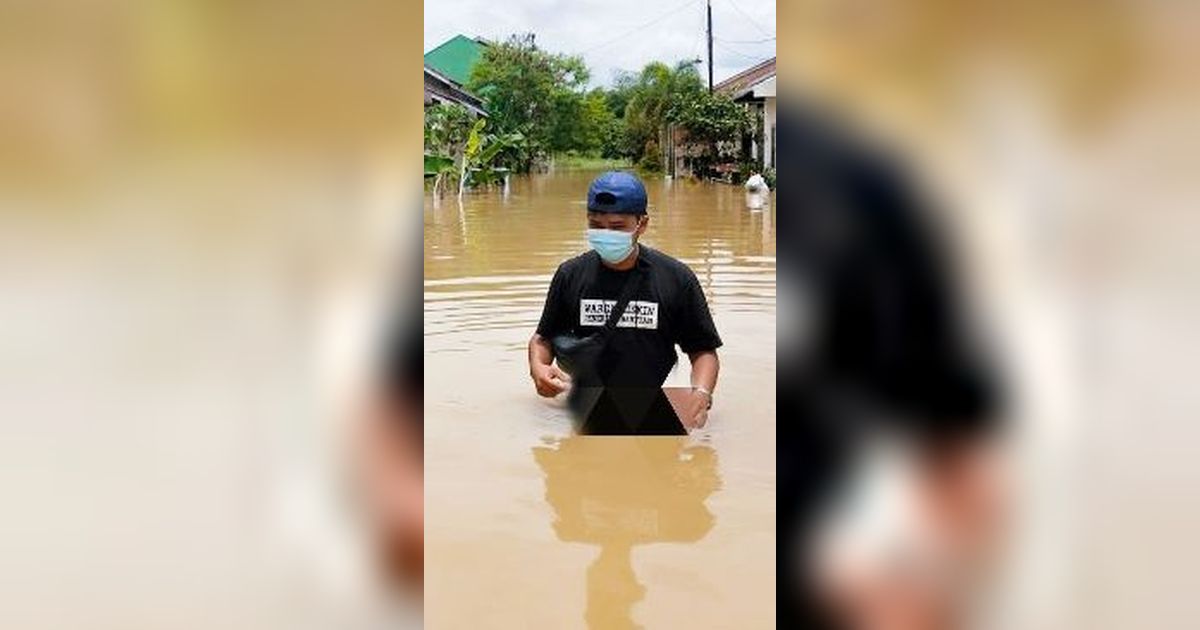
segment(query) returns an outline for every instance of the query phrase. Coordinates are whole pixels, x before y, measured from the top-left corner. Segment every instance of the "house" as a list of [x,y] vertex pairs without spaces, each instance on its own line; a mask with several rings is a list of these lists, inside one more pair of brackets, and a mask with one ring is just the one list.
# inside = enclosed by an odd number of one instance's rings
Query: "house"
[[455,103],[465,107],[476,116],[488,116],[483,103],[479,98],[463,89],[461,85],[427,65],[424,68],[424,106],[441,103]]
[[477,116],[486,116],[487,114],[481,99],[467,91],[464,86],[469,80],[472,69],[482,56],[482,51],[488,44],[482,40],[468,38],[462,35],[457,35],[424,54],[424,105],[443,103],[454,103],[462,105]]
[[[762,139],[761,143],[754,137],[747,136],[741,140],[740,154],[752,159],[761,171],[776,168],[776,59],[772,58],[732,76],[713,86],[714,91],[728,96],[735,101],[754,111],[762,126],[756,136]],[[671,176],[682,176],[694,174],[689,164],[698,154],[698,147],[688,141],[687,131],[669,123],[665,131],[667,137],[662,148],[664,161]],[[717,172],[727,174],[736,169],[733,164],[717,165]]]
[[776,59],[774,57],[728,78],[714,86],[714,90],[728,95],[734,100],[756,110],[762,123],[761,133],[762,147],[752,140],[748,149],[763,169],[774,169],[776,165],[776,124],[777,114],[776,91]]

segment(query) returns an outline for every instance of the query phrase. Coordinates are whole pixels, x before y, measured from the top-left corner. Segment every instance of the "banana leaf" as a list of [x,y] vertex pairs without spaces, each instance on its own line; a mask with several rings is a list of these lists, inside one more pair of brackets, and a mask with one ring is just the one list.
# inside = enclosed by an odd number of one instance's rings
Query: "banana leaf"
[[454,168],[454,159],[445,156],[426,154],[424,157],[424,171],[426,176],[434,176],[448,169]]

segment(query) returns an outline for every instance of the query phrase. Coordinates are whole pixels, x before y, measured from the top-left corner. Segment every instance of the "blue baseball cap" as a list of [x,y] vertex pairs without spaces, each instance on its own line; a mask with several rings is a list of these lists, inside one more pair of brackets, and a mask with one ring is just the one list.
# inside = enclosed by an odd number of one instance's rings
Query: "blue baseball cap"
[[647,214],[647,194],[643,184],[637,177],[630,173],[622,171],[609,171],[600,175],[591,183],[588,191],[587,210],[593,212],[633,214]]

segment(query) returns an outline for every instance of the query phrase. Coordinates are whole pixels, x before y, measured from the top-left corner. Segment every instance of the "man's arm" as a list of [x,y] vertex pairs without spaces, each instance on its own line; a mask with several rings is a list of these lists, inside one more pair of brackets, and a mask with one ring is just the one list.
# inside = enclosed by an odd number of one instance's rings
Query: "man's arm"
[[538,326],[531,338],[528,347],[528,358],[530,375],[534,382],[537,393],[544,397],[553,397],[569,388],[571,378],[553,364],[553,350],[548,338],[566,328],[563,289],[566,276],[563,263],[556,271],[552,279]]
[[719,359],[716,350],[704,350],[688,353],[691,364],[691,381],[693,389],[692,395],[681,419],[690,428],[696,428],[703,427],[707,421],[708,410],[712,404],[712,397],[717,381],[719,370]]
[[538,394],[544,397],[553,397],[567,389],[570,385],[570,377],[553,364],[553,353],[549,342],[539,334],[535,332],[531,337],[528,348],[528,356],[530,375],[534,382]]
[[695,274],[689,272],[684,280],[684,293],[680,309],[681,325],[678,332],[677,343],[688,356],[691,363],[691,383],[693,390],[680,418],[688,428],[703,427],[707,421],[707,413],[712,404],[712,395],[716,385],[719,369],[719,361],[716,350],[721,346],[722,342],[714,324],[704,293]]
[[715,389],[719,372],[719,359],[716,350],[708,350],[689,353],[689,357],[691,364],[691,383],[693,388],[701,388],[705,390],[711,395]]

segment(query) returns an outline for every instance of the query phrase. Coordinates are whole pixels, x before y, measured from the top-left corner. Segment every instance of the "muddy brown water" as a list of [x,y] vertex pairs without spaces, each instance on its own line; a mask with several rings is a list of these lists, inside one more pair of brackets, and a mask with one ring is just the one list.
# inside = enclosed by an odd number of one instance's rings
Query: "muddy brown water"
[[[643,241],[686,262],[699,276],[723,340],[721,377],[708,426],[685,438],[576,437],[561,401],[539,399],[528,377],[525,346],[537,322],[551,275],[560,261],[585,250],[585,189],[596,171],[560,171],[512,179],[510,190],[468,194],[460,205],[452,195],[436,201],[426,194],[424,209],[426,558],[425,623],[430,628],[766,628],[774,626],[775,576],[775,216],[773,199],[760,209],[748,209],[744,192],[736,186],[647,178],[651,221]],[[667,385],[688,385],[687,360],[683,357]]]

